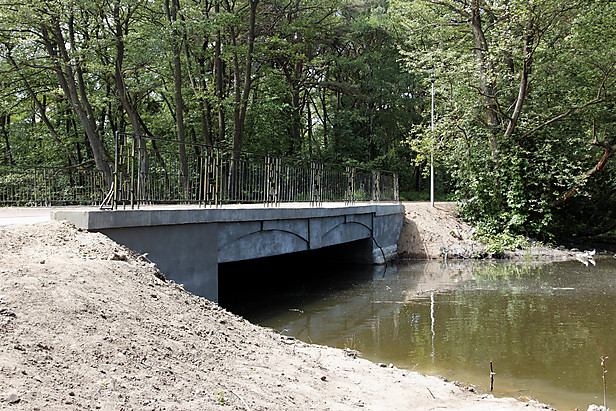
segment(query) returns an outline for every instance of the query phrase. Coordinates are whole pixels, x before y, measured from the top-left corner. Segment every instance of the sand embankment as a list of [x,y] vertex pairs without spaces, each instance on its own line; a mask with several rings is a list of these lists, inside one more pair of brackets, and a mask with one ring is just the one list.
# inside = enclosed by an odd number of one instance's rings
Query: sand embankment
[[165,280],[154,265],[100,234],[79,231],[67,223],[50,222],[41,224],[0,227],[0,409],[58,410],[68,409],[267,410],[311,409],[322,410],[406,410],[410,409],[495,410],[539,409],[540,405],[481,396],[440,379],[389,367],[381,367],[341,350],[303,343],[250,323],[228,312],[211,302],[184,291],[180,285]]
[[440,258],[446,252],[465,249],[470,250],[483,248],[482,244],[472,240],[473,228],[458,219],[455,213],[455,203],[445,202],[437,202],[433,208],[430,203],[420,202],[405,202],[405,215],[402,229],[398,245],[398,251],[402,258],[411,259]]
[[[422,202],[404,202],[405,212],[403,225],[398,244],[398,252],[403,259],[424,259],[447,258],[451,259],[464,258],[491,258],[490,254],[485,252],[485,245],[474,239],[475,230],[457,217],[455,203],[447,202],[437,202],[433,208],[430,203]],[[536,242],[530,244],[523,250],[505,250],[503,257],[507,259],[520,260],[531,260],[554,261],[575,259],[578,252],[562,248],[548,247]]]

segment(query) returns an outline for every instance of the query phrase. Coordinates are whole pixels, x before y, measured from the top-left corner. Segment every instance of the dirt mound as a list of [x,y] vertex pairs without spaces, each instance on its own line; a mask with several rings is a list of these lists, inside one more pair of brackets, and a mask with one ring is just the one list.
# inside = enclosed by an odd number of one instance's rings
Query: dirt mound
[[[437,202],[433,208],[430,203],[405,202],[405,215],[402,229],[398,243],[398,253],[404,259],[431,259],[440,258],[459,259],[492,257],[489,253],[485,253],[485,245],[473,239],[475,230],[457,217],[455,203],[447,202]],[[504,251],[504,258],[516,260],[540,260],[551,261],[575,259],[576,252],[561,248],[548,247],[536,242],[531,242],[526,249]]]
[[389,367],[382,367],[355,357],[355,353],[303,343],[250,323],[222,309],[213,303],[184,291],[181,286],[165,279],[153,264],[102,235],[80,231],[65,223],[0,227],[0,409],[171,409],[175,410],[202,409],[278,410],[297,409],[419,409],[522,409],[528,406],[510,399],[482,398],[443,380]]
[[474,229],[457,218],[455,212],[455,203],[442,202],[436,203],[434,208],[430,203],[403,203],[405,207],[405,214],[403,226],[398,244],[398,251],[402,258],[411,259],[436,258],[444,257],[447,252],[449,258],[470,258],[484,248],[482,244],[473,240]]

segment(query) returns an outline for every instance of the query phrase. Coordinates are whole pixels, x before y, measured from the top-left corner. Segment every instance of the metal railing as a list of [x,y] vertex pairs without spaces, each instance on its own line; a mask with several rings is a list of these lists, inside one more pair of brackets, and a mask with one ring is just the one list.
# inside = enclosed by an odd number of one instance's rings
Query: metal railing
[[244,203],[260,203],[266,206],[276,206],[283,202],[309,202],[313,205],[319,205],[323,202],[343,202],[351,204],[357,201],[399,201],[397,174],[393,173],[340,165],[246,152],[235,153],[231,150],[201,144],[162,139],[125,133],[116,133],[114,178],[113,187],[101,208],[116,208],[120,205],[134,207],[143,204],[195,204],[219,206],[223,204]]
[[316,207],[324,202],[344,202],[349,205],[359,201],[399,201],[397,173],[283,157],[244,152],[234,154],[232,150],[192,143],[187,143],[116,132],[115,159],[113,182],[107,183],[101,171],[79,167],[56,167],[9,165],[0,165],[0,206],[94,205],[109,209],[125,206],[137,207],[143,204],[193,204],[217,206],[238,203],[258,203],[273,207],[286,202],[308,202]]
[[0,165],[0,206],[41,206],[64,205],[97,205],[101,204],[110,187],[104,181],[101,173],[97,170],[72,167],[54,167],[11,165]]

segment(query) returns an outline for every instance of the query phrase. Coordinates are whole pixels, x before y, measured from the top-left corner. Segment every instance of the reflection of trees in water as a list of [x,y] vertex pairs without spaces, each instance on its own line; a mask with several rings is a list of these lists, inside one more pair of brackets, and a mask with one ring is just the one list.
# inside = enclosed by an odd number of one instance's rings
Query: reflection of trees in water
[[437,296],[436,325],[436,355],[438,360],[453,368],[457,363],[464,367],[470,364],[481,369],[488,369],[490,359],[497,363],[501,372],[520,378],[536,378],[547,379],[565,388],[578,389],[585,384],[591,392],[601,385],[600,355],[616,356],[613,348],[608,352],[605,347],[613,347],[611,332],[615,324],[611,314],[614,306],[600,296],[559,286],[559,268],[551,267],[499,266],[475,272],[476,280],[448,293]]
[[[612,283],[609,266],[600,274],[599,270],[590,271],[578,263],[544,265],[538,264],[490,264],[475,262],[451,262],[447,264],[434,261],[399,267],[397,272],[373,274],[371,281],[358,282],[355,286],[338,290],[300,306],[304,313],[286,312],[280,316],[278,326],[306,341],[359,350],[365,358],[412,369],[417,363],[422,369],[471,370],[475,373],[489,375],[489,361],[493,361],[499,378],[534,381],[542,380],[569,391],[600,392],[602,388],[600,361],[601,355],[616,358],[611,332],[616,327],[616,318],[612,317],[614,299],[598,292],[608,292]],[[606,281],[593,288],[584,287],[589,281]],[[609,380],[608,392],[616,392],[616,381]]]

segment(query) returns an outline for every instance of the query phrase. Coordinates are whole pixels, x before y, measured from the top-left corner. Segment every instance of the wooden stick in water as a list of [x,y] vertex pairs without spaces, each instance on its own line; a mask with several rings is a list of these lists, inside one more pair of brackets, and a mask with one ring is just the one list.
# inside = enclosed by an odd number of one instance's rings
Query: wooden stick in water
[[490,392],[494,391],[493,390],[494,377],[495,373],[493,371],[493,364],[491,360],[490,363]]
[[605,360],[609,357],[603,356],[601,358],[601,363],[603,371],[603,376],[602,374],[603,379],[604,397],[604,407],[607,409],[606,382],[606,377],[607,369],[606,371]]

